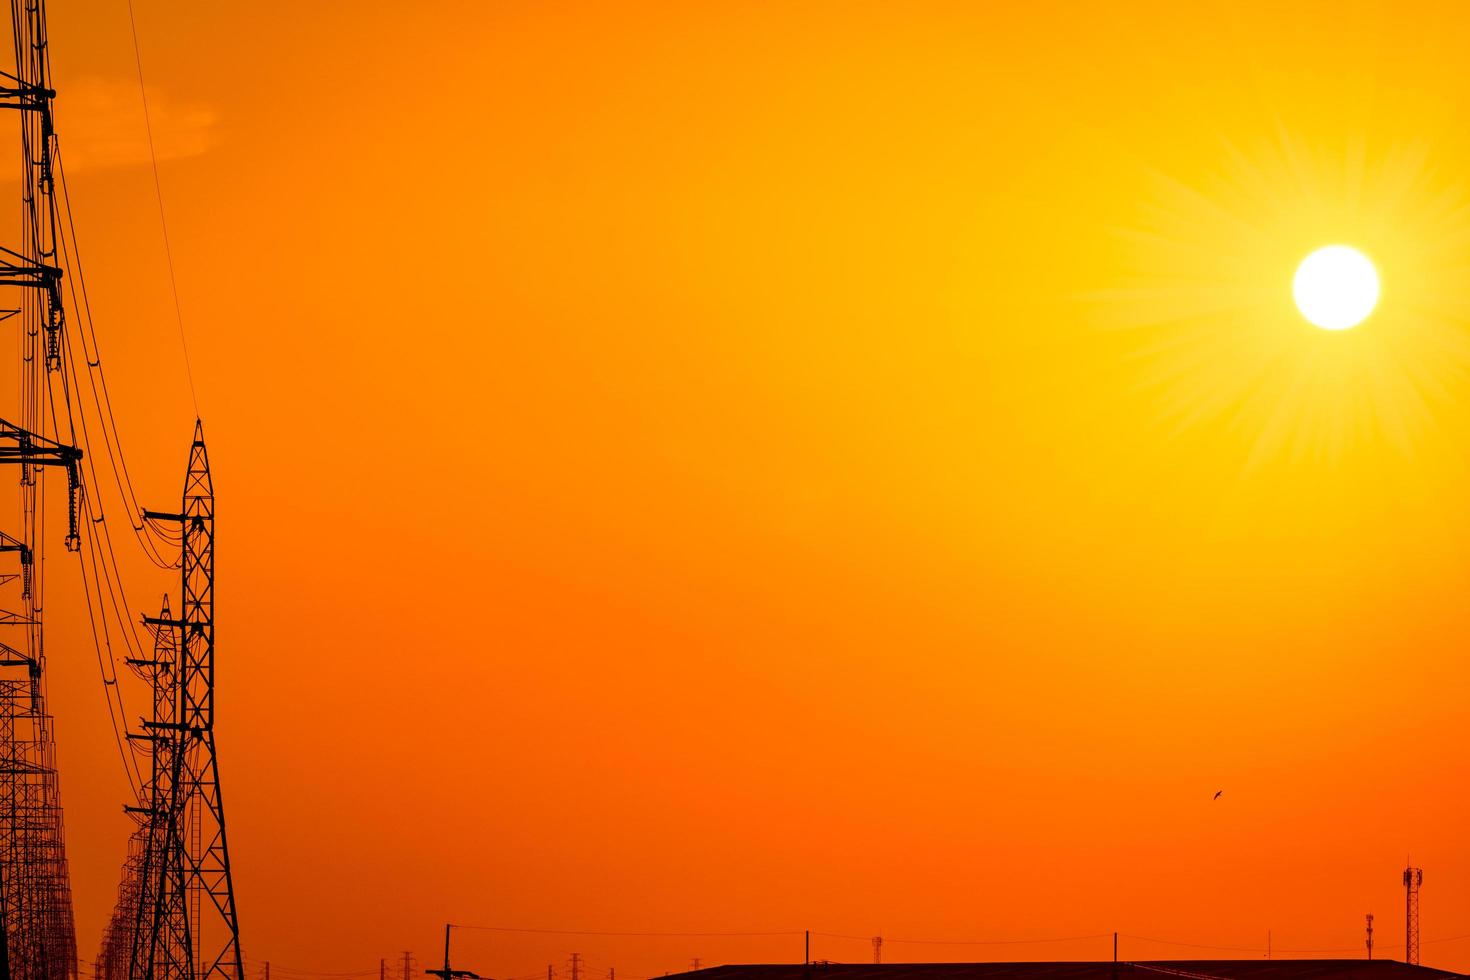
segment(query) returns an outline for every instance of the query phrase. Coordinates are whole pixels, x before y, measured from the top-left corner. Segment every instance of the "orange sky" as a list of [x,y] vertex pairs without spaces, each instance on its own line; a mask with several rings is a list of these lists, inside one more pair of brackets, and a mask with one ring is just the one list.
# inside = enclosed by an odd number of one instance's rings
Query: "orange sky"
[[[1359,949],[1365,911],[1378,914],[1380,951],[1400,956],[1404,855],[1425,868],[1424,938],[1470,935],[1463,651],[1470,583],[1470,344],[1470,92],[1462,75],[1470,18],[1455,5],[1134,3],[1095,12],[1077,4],[626,3],[204,4],[135,0],[182,302],[218,492],[220,747],[245,955],[306,971],[364,970],[406,948],[431,958],[444,921],[611,931],[822,931],[859,936],[998,939],[1123,933],[1237,947]],[[103,352],[140,493],[165,510],[179,493],[191,419],[139,109],[125,5],[51,2],[58,117]],[[90,960],[110,908],[129,824],[73,561],[51,561],[50,662],[82,955]],[[712,962],[794,958],[799,938],[642,940],[464,933],[463,965],[500,978],[534,973],[576,951],[631,978]],[[1385,295],[1374,319],[1346,336],[1312,330],[1289,309],[1293,264],[1312,247],[1351,239],[1379,260]],[[1105,957],[1107,940],[1017,947],[888,946],[892,959]],[[135,606],[176,584],[129,556]],[[1470,971],[1469,941],[1425,945],[1426,964]],[[1125,940],[1124,957],[1229,955]],[[816,956],[863,961],[864,942],[819,938]]]

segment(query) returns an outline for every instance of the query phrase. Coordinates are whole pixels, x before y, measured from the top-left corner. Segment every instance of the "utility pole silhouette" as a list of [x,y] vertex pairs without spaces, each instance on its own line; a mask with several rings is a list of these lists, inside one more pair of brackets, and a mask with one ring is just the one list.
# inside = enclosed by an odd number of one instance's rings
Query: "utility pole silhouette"
[[1366,914],[1366,941],[1367,957],[1371,962],[1373,951],[1373,927],[1374,917],[1372,913]]
[[699,957],[693,957],[691,964],[691,969],[694,971],[701,969],[701,961]]
[[1402,880],[1406,890],[1406,936],[1405,963],[1412,965],[1420,965],[1420,906],[1419,893],[1423,878],[1423,870],[1409,865],[1403,873]]
[[883,937],[880,935],[873,937],[872,941],[873,947],[873,960],[874,964],[881,964],[881,951],[883,943]]
[[411,968],[412,955],[410,951],[403,951],[403,965],[402,980],[411,980]]
[[571,954],[571,980],[579,980],[580,954],[575,952]]
[[387,980],[386,973],[386,958],[380,958],[380,980]]
[[446,923],[445,930],[444,959],[442,969],[430,969],[423,971],[428,975],[439,977],[442,980],[488,980],[471,971],[452,969],[450,961],[450,939],[452,924]]

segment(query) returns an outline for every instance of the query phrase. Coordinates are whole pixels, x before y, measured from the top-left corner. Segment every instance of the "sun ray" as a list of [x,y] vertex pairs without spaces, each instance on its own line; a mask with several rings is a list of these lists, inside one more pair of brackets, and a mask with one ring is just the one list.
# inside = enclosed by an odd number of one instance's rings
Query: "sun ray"
[[[1436,408],[1470,372],[1470,199],[1463,184],[1436,173],[1429,146],[1418,142],[1395,145],[1375,155],[1362,139],[1333,150],[1297,141],[1284,131],[1253,150],[1225,143],[1217,170],[1192,183],[1158,172],[1132,226],[1118,229],[1114,241],[1128,278],[1090,297],[1099,323],[1136,334],[1135,357],[1145,365],[1139,383],[1157,400],[1162,419],[1181,430],[1218,421],[1249,434],[1248,466],[1258,466],[1279,455],[1337,458],[1368,442],[1384,441],[1407,455],[1436,426]],[[1304,258],[1325,244],[1350,243],[1374,259],[1377,307],[1359,328],[1331,335],[1304,321],[1294,302],[1293,276]]]

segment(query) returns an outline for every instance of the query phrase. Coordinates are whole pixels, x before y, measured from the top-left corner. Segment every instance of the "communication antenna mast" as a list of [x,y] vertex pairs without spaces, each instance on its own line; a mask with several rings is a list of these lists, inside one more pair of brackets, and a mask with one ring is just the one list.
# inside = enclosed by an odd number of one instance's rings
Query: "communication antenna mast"
[[1405,964],[1416,965],[1420,964],[1420,906],[1419,893],[1423,878],[1422,869],[1409,866],[1404,870],[1402,878],[1406,891],[1406,927]]
[[1366,914],[1366,940],[1367,958],[1371,961],[1373,957],[1373,927],[1374,917],[1372,913]]

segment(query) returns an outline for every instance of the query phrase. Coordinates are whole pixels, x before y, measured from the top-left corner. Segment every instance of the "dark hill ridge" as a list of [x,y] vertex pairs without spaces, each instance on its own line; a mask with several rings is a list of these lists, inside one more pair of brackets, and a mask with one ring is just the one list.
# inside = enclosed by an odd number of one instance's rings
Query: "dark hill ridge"
[[1115,973],[1119,980],[1452,980],[1461,974],[1386,959],[1278,960],[1194,960],[1111,962],[922,963],[848,964],[835,963],[727,965],[669,975],[680,980],[1113,980]]

